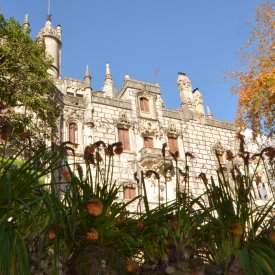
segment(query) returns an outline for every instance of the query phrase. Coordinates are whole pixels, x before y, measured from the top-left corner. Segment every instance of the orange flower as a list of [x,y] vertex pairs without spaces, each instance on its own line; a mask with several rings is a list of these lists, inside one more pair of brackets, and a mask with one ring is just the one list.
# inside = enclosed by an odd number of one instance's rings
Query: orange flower
[[118,227],[122,227],[124,224],[123,218],[121,217],[117,217],[114,222],[114,224]]
[[116,155],[120,155],[123,151],[123,147],[121,146],[116,146],[114,150],[114,152]]
[[99,152],[96,152],[96,159],[97,163],[98,163],[102,161],[103,161],[103,160]]
[[226,160],[231,161],[234,157],[234,156],[231,150],[226,150]]
[[270,158],[271,161],[274,157],[275,159],[275,148],[270,148],[270,150],[267,150],[265,153],[265,155],[269,158]]
[[92,146],[87,146],[85,149],[85,153],[89,154],[87,155],[92,155],[94,152],[94,147]]
[[61,174],[66,181],[70,181],[71,177],[69,171],[65,169],[62,169],[61,172]]
[[56,235],[54,230],[52,227],[49,231],[49,232],[48,236],[51,241],[55,239]]
[[137,224],[137,228],[141,230],[143,230],[145,227],[145,225],[143,221],[139,221]]
[[232,234],[237,237],[239,237],[243,234],[243,230],[242,226],[238,223],[234,224],[231,226],[231,228]]
[[111,147],[107,146],[109,147],[105,149],[105,155],[109,157],[114,155]]
[[94,241],[98,240],[99,236],[99,233],[93,228],[92,228],[87,232],[86,237],[88,240]]
[[87,204],[87,211],[90,215],[94,216],[98,216],[102,214],[103,210],[103,203],[101,202],[102,201],[96,198],[92,198],[94,199],[89,200]]
[[136,272],[139,266],[138,262],[134,260],[128,260],[127,265],[127,271],[130,273]]

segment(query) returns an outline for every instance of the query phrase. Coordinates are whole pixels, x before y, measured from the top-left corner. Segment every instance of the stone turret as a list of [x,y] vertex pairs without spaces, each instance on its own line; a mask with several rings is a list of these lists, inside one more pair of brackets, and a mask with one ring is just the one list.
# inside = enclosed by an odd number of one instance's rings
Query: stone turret
[[102,87],[102,91],[106,94],[105,95],[109,97],[113,97],[114,96],[116,92],[113,81],[112,80],[110,68],[110,64],[108,63],[106,63],[106,76],[103,88]]
[[60,79],[61,77],[61,48],[62,44],[61,39],[61,27],[59,26],[58,25],[56,29],[53,28],[50,15],[48,15],[45,25],[40,31],[37,36],[37,41],[45,44],[46,52],[48,55],[52,60],[52,64],[51,68],[48,72],[56,79]]
[[178,72],[178,78],[177,82],[180,94],[181,104],[182,107],[186,106],[191,107],[192,107],[193,103],[193,99],[191,82],[185,73]]
[[196,89],[194,89],[192,93],[193,93],[193,101],[195,108],[195,110],[201,114],[205,114],[203,102],[202,95],[197,87]]

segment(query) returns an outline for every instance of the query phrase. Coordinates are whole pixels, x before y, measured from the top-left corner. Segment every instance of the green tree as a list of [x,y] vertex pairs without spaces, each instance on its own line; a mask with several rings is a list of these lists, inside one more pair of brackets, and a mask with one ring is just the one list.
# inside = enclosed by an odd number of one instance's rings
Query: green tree
[[50,76],[47,72],[51,65],[51,60],[46,59],[44,45],[39,44],[31,39],[29,32],[31,32],[13,19],[6,19],[0,13],[0,105],[1,115],[0,119],[2,139],[9,135],[28,132],[32,135],[43,135],[44,137],[50,133],[49,129],[54,127],[60,112],[59,104],[57,98],[57,90],[53,84]]
[[237,81],[236,85],[233,88],[233,92],[237,95],[239,100],[238,105],[238,110],[236,116],[236,121],[242,131],[247,127],[251,128],[253,132],[253,137],[255,138],[259,135],[263,134],[271,138],[274,137],[275,103],[275,70],[274,66],[275,56],[275,45],[274,41],[275,33],[275,18],[274,4],[265,1],[265,2],[256,7],[256,13],[254,27],[252,30],[251,35],[241,52],[245,68],[243,71],[229,73],[229,75],[234,77]]

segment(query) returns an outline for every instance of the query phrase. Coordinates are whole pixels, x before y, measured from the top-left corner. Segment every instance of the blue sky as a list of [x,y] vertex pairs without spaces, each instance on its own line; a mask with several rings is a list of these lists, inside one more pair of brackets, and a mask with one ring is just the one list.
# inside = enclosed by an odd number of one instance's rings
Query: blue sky
[[[194,88],[199,88],[203,96],[205,106],[209,106],[215,118],[233,122],[236,109],[237,98],[230,93],[231,83],[224,80],[224,73],[230,71],[238,69],[240,65],[237,53],[249,36],[252,25],[246,24],[253,21],[255,6],[263,1],[251,0],[117,0],[51,0],[52,21],[54,26],[60,24],[63,32],[62,65],[62,77],[70,77],[80,79],[84,77],[86,64],[88,64],[92,75],[92,86],[95,91],[102,88],[105,77],[105,63],[110,61],[113,80],[118,91],[121,86],[125,74],[129,74],[131,78],[151,82],[159,82],[165,106],[172,109],[179,108],[180,104],[179,94],[177,86],[177,72],[185,72],[190,79]],[[48,0],[0,0],[0,7],[6,18],[12,16],[23,24],[25,13],[29,14],[33,38],[45,23],[48,7]]]

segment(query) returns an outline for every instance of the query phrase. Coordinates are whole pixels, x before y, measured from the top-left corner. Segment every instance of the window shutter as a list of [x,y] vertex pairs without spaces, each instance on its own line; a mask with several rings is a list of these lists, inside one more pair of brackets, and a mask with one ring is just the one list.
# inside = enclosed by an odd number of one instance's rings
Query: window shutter
[[173,153],[175,153],[177,150],[179,153],[178,144],[177,138],[168,137],[169,150]]
[[144,137],[144,147],[154,148],[153,138],[149,137]]
[[128,129],[118,129],[118,133],[119,141],[122,142],[123,148],[125,150],[130,150],[130,146],[129,131]]
[[149,112],[149,100],[147,98],[143,97],[141,97],[140,100],[140,107],[141,111],[145,112]]
[[123,189],[124,199],[128,200],[132,199],[136,197],[136,188],[134,187],[123,187]]
[[73,143],[77,143],[78,141],[78,128],[76,123],[70,123],[69,126],[69,141]]

